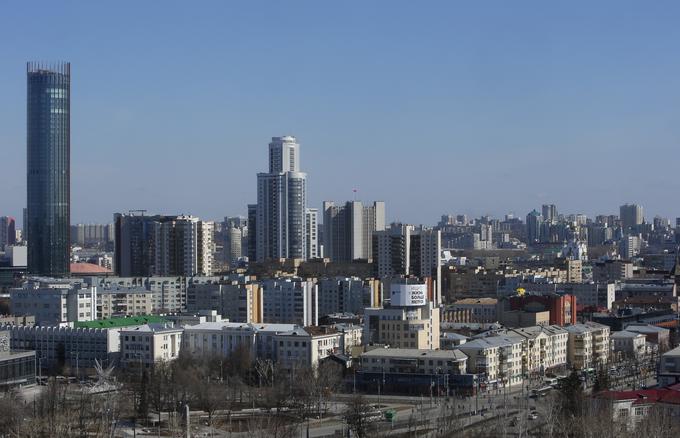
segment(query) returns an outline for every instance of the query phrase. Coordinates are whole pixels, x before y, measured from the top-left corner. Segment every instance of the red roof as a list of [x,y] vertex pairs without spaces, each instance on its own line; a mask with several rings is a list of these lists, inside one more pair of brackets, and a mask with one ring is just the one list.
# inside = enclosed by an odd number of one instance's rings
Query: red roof
[[94,274],[111,273],[111,270],[101,266],[91,263],[70,263],[70,272],[73,274]]
[[599,397],[621,401],[633,400],[633,404],[648,404],[657,403],[680,404],[680,390],[676,389],[668,388],[654,389],[631,391],[603,391],[596,396]]

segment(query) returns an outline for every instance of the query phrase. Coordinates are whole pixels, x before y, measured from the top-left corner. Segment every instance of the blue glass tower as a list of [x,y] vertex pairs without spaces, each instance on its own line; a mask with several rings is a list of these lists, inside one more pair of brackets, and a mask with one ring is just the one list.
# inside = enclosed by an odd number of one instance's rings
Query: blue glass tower
[[70,256],[70,63],[61,63],[49,66],[38,63],[28,62],[27,67],[27,211],[28,245],[28,270],[30,274],[50,276],[69,276]]

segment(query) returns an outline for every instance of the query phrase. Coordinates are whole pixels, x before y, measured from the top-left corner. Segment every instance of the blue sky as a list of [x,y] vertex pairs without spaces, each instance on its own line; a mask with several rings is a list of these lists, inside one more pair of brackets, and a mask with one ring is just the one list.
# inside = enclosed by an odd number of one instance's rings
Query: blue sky
[[269,137],[293,133],[301,143],[302,168],[308,173],[309,205],[319,207],[324,200],[350,200],[355,186],[362,200],[386,200],[389,219],[433,224],[442,213],[492,214],[498,216],[511,211],[522,216],[543,203],[556,203],[561,213],[615,213],[622,202],[641,202],[648,215],[680,216],[678,203],[680,154],[680,2],[450,2],[329,2],[307,1],[269,2],[14,2],[2,2],[0,17],[0,214],[19,216],[25,203],[25,62],[29,60],[69,60],[72,64],[72,223],[109,221],[114,212],[141,208],[160,213],[189,213],[212,219],[246,213],[246,204],[255,201],[256,172],[266,170]]

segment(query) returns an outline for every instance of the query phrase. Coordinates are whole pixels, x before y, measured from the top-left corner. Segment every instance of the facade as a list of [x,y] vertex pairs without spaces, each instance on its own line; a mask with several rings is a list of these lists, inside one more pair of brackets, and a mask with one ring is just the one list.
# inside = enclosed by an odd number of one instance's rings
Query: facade
[[577,320],[577,314],[576,299],[573,295],[565,294],[562,295],[554,294],[548,295],[527,295],[510,297],[508,301],[509,309],[522,311],[535,312],[550,311],[550,324],[563,326],[569,324],[575,324]]
[[178,216],[173,219],[153,223],[153,245],[154,261],[152,273],[157,276],[168,276],[172,275],[187,276],[201,275],[206,276],[212,275],[213,265],[213,242],[214,224],[210,222],[204,222],[195,217],[189,216]]
[[[5,388],[20,385],[29,385],[35,383],[35,376],[36,364],[35,351],[21,351],[10,348],[10,335],[8,331],[4,330],[0,330],[0,388]],[[12,344],[15,349],[16,347]]]
[[318,218],[318,209],[314,208],[307,208],[305,214],[305,220],[306,224],[305,228],[306,232],[307,258],[312,259],[321,257],[320,251],[318,231],[319,231]]
[[359,259],[370,259],[373,255],[373,234],[377,231],[383,231],[385,227],[385,204],[381,201],[375,202],[371,205],[364,205],[359,201],[347,202],[343,205],[336,205],[332,202],[326,200],[323,204],[323,216],[324,255],[337,263],[344,263]]
[[527,242],[530,244],[540,242],[542,239],[542,234],[541,234],[543,222],[543,217],[540,213],[535,210],[526,215],[526,228]]
[[664,351],[668,349],[670,345],[670,330],[652,325],[648,324],[642,324],[634,323],[626,325],[625,330],[631,332],[643,334],[646,338],[646,342],[657,345],[659,351]]
[[13,217],[4,216],[0,216],[0,251],[4,249],[7,246],[16,244],[16,223]]
[[545,326],[536,326],[507,330],[506,335],[522,339],[523,343],[522,359],[523,375],[542,375],[548,370],[552,370],[565,367],[567,363],[568,332],[564,328],[554,325],[547,325]]
[[363,313],[363,308],[371,306],[371,298],[374,294],[375,282],[371,281],[365,282],[357,277],[336,277],[334,278],[326,278],[318,280],[317,284],[318,290],[318,312],[321,317],[336,313],[349,313],[358,314]]
[[263,322],[270,323],[297,324],[303,326],[318,326],[318,294],[316,286],[312,281],[296,278],[281,278],[261,281],[263,304]]
[[552,224],[557,223],[558,219],[558,213],[556,205],[552,204],[543,204],[542,207],[542,216],[545,222]]
[[680,391],[676,388],[658,388],[654,389],[640,389],[632,391],[605,391],[595,396],[611,413],[613,426],[620,426],[629,431],[633,432],[640,423],[658,413],[667,418],[677,418],[680,414]]
[[282,137],[273,137],[269,147],[269,172],[257,174],[258,198],[256,210],[255,243],[256,261],[285,258],[300,259],[307,259],[306,224],[306,174],[300,171],[300,148],[294,136],[284,136]]
[[187,291],[187,311],[194,312],[209,309],[214,309],[226,319],[233,322],[250,323],[263,323],[263,306],[262,289],[258,283],[234,281],[230,283],[197,283],[189,285]]
[[70,63],[60,63],[52,68],[38,63],[27,63],[27,223],[23,224],[28,231],[28,270],[30,274],[48,276],[65,276],[69,275],[70,251],[70,94],[71,86]]
[[150,323],[132,328],[128,328],[120,330],[120,359],[122,367],[143,367],[148,368],[161,361],[169,361],[178,357],[181,346],[183,328],[175,328],[167,324]]
[[490,323],[498,321],[497,312],[497,308],[498,300],[494,298],[467,298],[455,302],[445,308],[445,314],[443,320],[451,322],[474,323]]
[[391,301],[388,306],[377,308],[373,307],[364,309],[364,329],[363,340],[365,344],[384,344],[393,348],[440,349],[440,309],[427,299],[426,285],[421,283],[399,283],[395,282],[389,286]]
[[78,224],[74,225],[71,225],[71,243],[73,244],[85,246],[92,246],[105,245],[114,242],[115,232],[113,224]]
[[672,385],[680,382],[680,347],[677,347],[664,353],[661,357],[658,368],[657,380],[660,387]]
[[564,327],[569,333],[567,356],[569,364],[576,369],[585,369],[593,367],[599,364],[606,364],[609,357],[610,348],[609,327],[595,322],[587,322],[583,324],[576,324]]
[[[109,290],[132,289],[145,289],[151,293],[152,305],[152,313],[179,313],[187,310],[187,291],[190,286],[198,284],[213,283],[219,280],[219,277],[184,277],[180,276],[160,277],[94,277],[85,277],[83,281],[85,285],[97,287],[97,291],[101,292]],[[204,309],[190,309],[195,311]]]
[[633,277],[633,266],[632,262],[623,260],[608,260],[606,261],[594,263],[592,268],[593,276],[593,281],[596,283],[604,283],[628,279]]
[[191,216],[146,216],[141,212],[131,212],[127,214],[116,213],[114,217],[115,239],[115,248],[114,267],[116,275],[123,277],[134,277],[156,275],[179,276],[212,275],[214,259],[214,244],[213,239],[214,223],[206,222]]
[[391,348],[377,348],[361,354],[360,361],[362,371],[376,373],[436,374],[465,374],[467,367],[468,357],[459,350],[426,350]]
[[646,353],[646,337],[642,334],[624,330],[615,332],[611,335],[612,349],[614,353],[618,353],[626,357],[638,358],[642,356]]
[[504,386],[511,386],[522,383],[523,379],[522,348],[522,342],[520,338],[501,335],[495,335],[468,341],[457,348],[468,356],[467,369],[468,373],[482,374],[482,381],[489,385],[494,384],[500,384]]
[[558,286],[558,288],[571,295],[575,296],[579,307],[602,308],[611,310],[616,297],[616,286],[613,282],[607,283],[566,283]]
[[162,216],[146,216],[143,211],[126,214],[118,213],[114,214],[115,245],[114,268],[116,275],[123,277],[151,276],[153,267],[153,252],[151,243],[154,229],[154,221],[165,220]]
[[643,207],[639,205],[633,204],[627,204],[620,206],[620,213],[621,225],[624,231],[627,231],[632,228],[642,224],[644,220]]
[[154,293],[143,288],[112,288],[112,289],[97,290],[97,319],[106,319],[120,317],[146,315],[152,314],[154,310]]
[[240,260],[248,256],[247,251],[249,235],[249,230],[246,219],[241,218],[225,218],[223,224],[224,242],[223,240],[224,256],[224,260],[231,267],[237,266]]
[[97,299],[96,288],[84,286],[79,283],[73,284],[69,282],[43,278],[31,278],[20,288],[10,289],[10,305],[11,313],[15,315],[34,315],[36,325],[57,325],[81,321],[90,321],[96,318],[97,312]]
[[332,328],[324,327],[297,327],[290,331],[278,334],[275,338],[277,345],[277,363],[284,368],[290,369],[295,368],[312,368],[318,366],[319,361],[324,359],[334,354],[342,353],[342,335]]
[[248,352],[252,360],[257,358],[275,361],[278,357],[278,343],[275,338],[280,334],[290,332],[299,327],[294,324],[264,324],[238,323],[223,321],[217,322],[208,322],[186,327],[183,336],[183,348],[194,356],[228,356],[239,350]]
[[433,301],[437,304],[441,303],[441,231],[433,229],[400,224],[392,224],[387,230],[375,232],[373,238],[373,259],[375,275],[381,279],[399,276],[415,276],[421,279],[430,278],[434,281]]
[[25,350],[35,350],[36,359],[39,367],[46,369],[57,368],[64,365],[74,368],[94,368],[96,359],[105,367],[117,361],[120,348],[119,328],[82,328],[47,326],[37,327],[17,326],[5,327],[10,333],[13,347]]

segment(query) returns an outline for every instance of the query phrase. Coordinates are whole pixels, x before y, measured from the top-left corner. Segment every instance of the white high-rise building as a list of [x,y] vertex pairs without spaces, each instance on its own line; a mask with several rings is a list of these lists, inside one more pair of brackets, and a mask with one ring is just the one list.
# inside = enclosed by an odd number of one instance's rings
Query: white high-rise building
[[323,204],[324,224],[323,222],[324,231],[323,235],[324,241],[324,254],[334,262],[348,262],[358,259],[367,259],[372,256],[373,248],[373,234],[377,231],[383,231],[385,227],[385,203],[381,201],[375,202],[371,205],[364,206],[361,201],[354,201],[339,205],[326,200]]
[[302,259],[307,259],[306,226],[306,174],[299,171],[299,145],[294,137],[290,136],[273,137],[269,147],[269,173],[259,173],[257,177],[258,183],[255,236],[256,242],[256,261],[262,261],[269,259],[289,258]]

